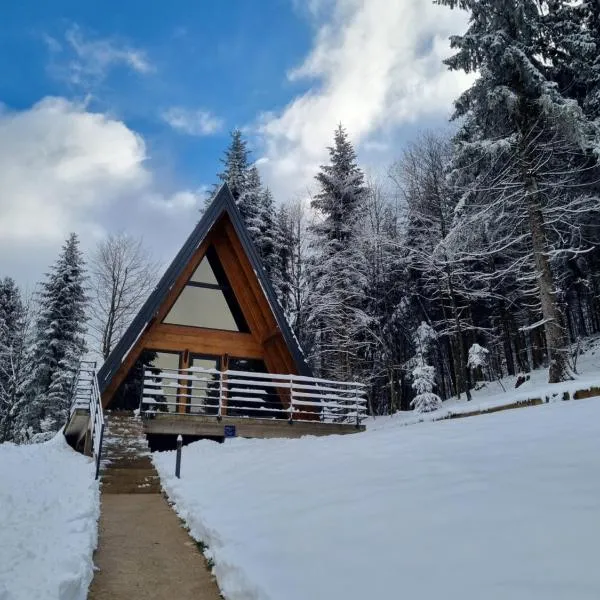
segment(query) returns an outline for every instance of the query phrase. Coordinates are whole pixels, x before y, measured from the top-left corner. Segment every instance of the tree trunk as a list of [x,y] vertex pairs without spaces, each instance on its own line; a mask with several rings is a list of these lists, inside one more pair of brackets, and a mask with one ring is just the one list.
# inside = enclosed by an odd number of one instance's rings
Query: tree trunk
[[547,254],[547,241],[537,182],[531,174],[526,177],[526,187],[528,207],[528,214],[532,237],[532,246],[537,274],[537,283],[544,324],[549,361],[549,383],[556,383],[571,378],[568,371],[567,346],[563,318],[556,297],[553,278]]

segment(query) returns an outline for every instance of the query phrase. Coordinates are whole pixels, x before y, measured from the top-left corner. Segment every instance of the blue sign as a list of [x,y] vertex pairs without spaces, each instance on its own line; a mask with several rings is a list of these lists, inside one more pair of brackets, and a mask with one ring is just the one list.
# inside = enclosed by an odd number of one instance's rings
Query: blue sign
[[236,437],[236,426],[234,425],[225,425],[224,428],[224,437],[227,438],[232,438]]

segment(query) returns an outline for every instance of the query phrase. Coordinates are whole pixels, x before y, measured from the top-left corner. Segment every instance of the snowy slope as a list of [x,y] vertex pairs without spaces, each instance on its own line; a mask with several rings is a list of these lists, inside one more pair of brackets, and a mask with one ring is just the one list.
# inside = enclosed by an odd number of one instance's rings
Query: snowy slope
[[409,425],[424,421],[440,420],[449,416],[489,410],[494,408],[527,402],[532,399],[553,400],[562,399],[563,393],[568,392],[571,396],[577,391],[600,386],[600,336],[593,336],[583,340],[577,362],[577,371],[574,380],[555,384],[547,384],[548,368],[540,368],[526,375],[530,378],[516,389],[517,376],[508,376],[499,381],[481,382],[471,391],[473,400],[468,403],[464,394],[459,398],[454,397],[444,401],[440,409],[429,413],[419,414],[413,411],[399,411],[391,417],[372,417],[365,420],[364,425],[371,430],[404,424]]
[[92,554],[96,546],[99,509],[99,489],[94,477],[93,461],[69,449],[62,435],[58,434],[53,440],[42,444],[19,446],[8,443],[0,444],[0,600],[84,600],[93,575]]
[[355,435],[293,440],[231,440],[222,445],[203,440],[184,448],[181,481],[173,478],[174,452],[153,455],[165,487],[195,538],[205,540],[214,559],[216,576],[227,599],[281,600],[393,598],[483,600],[596,600],[600,594],[600,573],[597,562],[600,533],[600,400],[584,400],[540,406],[457,420],[388,427]]

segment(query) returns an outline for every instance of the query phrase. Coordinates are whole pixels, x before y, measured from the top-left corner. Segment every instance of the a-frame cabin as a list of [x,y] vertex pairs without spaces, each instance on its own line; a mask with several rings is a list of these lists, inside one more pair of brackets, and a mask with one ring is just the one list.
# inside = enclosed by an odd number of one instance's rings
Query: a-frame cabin
[[[341,432],[359,424],[363,412],[364,396],[361,386],[314,379],[280,306],[227,185],[223,185],[156,287],[97,374],[103,407],[140,405],[148,433],[166,435],[179,434],[218,437],[237,428],[237,435],[258,436],[291,435],[290,427],[285,431],[286,424],[297,424],[294,434]],[[316,431],[307,429],[310,425],[327,426]]]

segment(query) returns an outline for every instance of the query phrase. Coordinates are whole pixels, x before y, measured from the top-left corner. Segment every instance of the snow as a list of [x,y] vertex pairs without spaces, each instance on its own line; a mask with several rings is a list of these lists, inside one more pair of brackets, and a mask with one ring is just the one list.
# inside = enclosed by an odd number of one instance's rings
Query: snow
[[466,414],[479,411],[483,412],[514,404],[527,404],[529,400],[539,399],[550,402],[561,400],[565,392],[572,397],[576,391],[588,389],[592,387],[600,387],[600,335],[584,340],[577,363],[577,373],[574,380],[555,384],[547,384],[548,372],[546,368],[537,369],[526,375],[530,378],[516,389],[517,376],[507,376],[499,381],[489,382],[479,382],[471,392],[473,400],[468,403],[464,394],[459,398],[454,397],[444,401],[440,409],[428,413],[418,414],[414,411],[399,411],[391,417],[370,417],[362,423],[370,430],[396,426],[400,424],[411,425],[425,421],[433,421],[446,419],[454,415]]
[[99,485],[94,479],[94,462],[73,451],[66,443],[60,432],[51,440],[42,444],[28,445],[0,444],[0,600],[84,600],[93,575],[92,555],[97,543],[97,522],[99,515]]
[[183,448],[181,480],[174,478],[175,452],[154,454],[164,488],[195,539],[207,542],[218,582],[227,600],[305,600],[309,598],[343,598],[347,600],[402,597],[423,599],[456,598],[463,600],[578,600],[597,599],[600,586],[597,553],[600,532],[598,458],[600,451],[600,400],[589,400],[554,403],[476,417],[404,427],[402,421],[388,418],[389,425],[354,435],[271,440],[232,439],[221,445],[205,440]]

